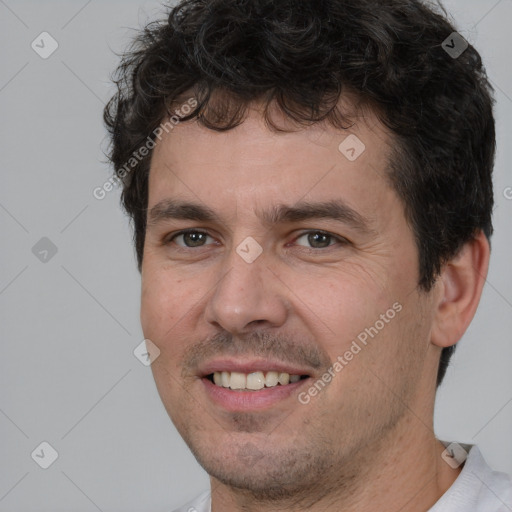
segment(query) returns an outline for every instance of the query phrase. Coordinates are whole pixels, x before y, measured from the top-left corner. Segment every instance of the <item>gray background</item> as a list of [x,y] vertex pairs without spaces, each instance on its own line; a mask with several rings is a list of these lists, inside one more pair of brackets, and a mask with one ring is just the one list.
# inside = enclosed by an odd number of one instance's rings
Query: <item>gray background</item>
[[[118,205],[119,190],[112,191],[101,201],[94,198],[91,191],[110,177],[110,170],[104,162],[105,134],[101,118],[103,105],[113,92],[108,77],[118,61],[112,50],[122,51],[133,29],[158,16],[159,4],[153,1],[0,1],[0,27],[2,55],[0,70],[1,154],[0,221],[2,244],[0,295],[2,357],[0,361],[0,511],[169,511],[207,487],[208,480],[171,424],[157,394],[150,370],[134,358],[133,351],[143,338],[139,323],[139,275],[136,269],[129,226]],[[435,422],[439,438],[479,444],[490,465],[512,474],[512,322],[511,219],[512,214],[511,185],[512,77],[510,71],[512,0],[451,0],[446,3],[464,37],[479,47],[497,93],[498,158],[495,171],[496,211],[491,269],[477,316],[464,337],[438,397]],[[39,467],[30,455],[43,440],[55,447],[60,457],[46,470]],[[42,59],[30,46],[42,31],[48,31],[60,46],[48,59]],[[31,250],[42,237],[50,238],[58,252],[42,263]]]

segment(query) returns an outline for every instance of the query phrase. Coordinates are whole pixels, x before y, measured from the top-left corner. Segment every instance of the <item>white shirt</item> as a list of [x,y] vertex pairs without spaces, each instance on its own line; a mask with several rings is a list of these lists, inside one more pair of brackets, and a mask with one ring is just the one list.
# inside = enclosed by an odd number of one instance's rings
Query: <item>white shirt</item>
[[[512,512],[512,478],[504,473],[493,471],[486,463],[477,446],[460,444],[469,453],[461,472],[455,481],[447,491],[428,512]],[[173,512],[211,512],[211,501],[209,492],[205,492],[191,502]]]

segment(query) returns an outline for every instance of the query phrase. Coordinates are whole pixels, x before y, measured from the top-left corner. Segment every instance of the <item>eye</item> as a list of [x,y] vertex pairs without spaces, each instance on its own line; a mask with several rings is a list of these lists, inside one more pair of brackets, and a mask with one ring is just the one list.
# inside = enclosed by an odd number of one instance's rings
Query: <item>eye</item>
[[197,230],[185,230],[177,233],[167,240],[166,244],[167,243],[175,242],[179,246],[187,248],[191,248],[204,246],[208,238],[212,238],[206,232]]
[[[296,238],[295,242],[300,245],[316,249],[320,249],[328,247],[337,243],[345,243],[347,242],[343,239],[327,232],[319,231],[310,231],[303,234]],[[298,242],[302,239],[306,239],[305,243]]]

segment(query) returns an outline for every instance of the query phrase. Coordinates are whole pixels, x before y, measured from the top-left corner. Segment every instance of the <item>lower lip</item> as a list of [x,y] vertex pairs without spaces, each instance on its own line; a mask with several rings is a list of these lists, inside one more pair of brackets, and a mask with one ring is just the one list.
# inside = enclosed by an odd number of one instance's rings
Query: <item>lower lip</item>
[[213,402],[231,412],[239,411],[260,410],[269,408],[278,403],[288,398],[309,381],[309,378],[303,379],[297,382],[286,385],[279,385],[270,388],[266,388],[256,391],[242,391],[221,387],[216,385],[206,378],[201,378],[207,394]]

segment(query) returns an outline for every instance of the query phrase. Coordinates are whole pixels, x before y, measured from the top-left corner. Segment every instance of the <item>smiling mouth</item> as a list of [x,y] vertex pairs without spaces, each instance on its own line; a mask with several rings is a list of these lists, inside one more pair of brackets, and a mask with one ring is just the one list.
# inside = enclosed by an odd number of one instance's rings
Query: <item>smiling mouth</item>
[[272,371],[264,372],[258,371],[246,374],[246,373],[223,371],[217,371],[204,377],[218,387],[224,388],[228,388],[234,391],[258,391],[265,388],[270,388],[286,386],[308,378],[308,375],[291,375],[284,372]]

